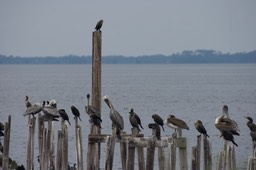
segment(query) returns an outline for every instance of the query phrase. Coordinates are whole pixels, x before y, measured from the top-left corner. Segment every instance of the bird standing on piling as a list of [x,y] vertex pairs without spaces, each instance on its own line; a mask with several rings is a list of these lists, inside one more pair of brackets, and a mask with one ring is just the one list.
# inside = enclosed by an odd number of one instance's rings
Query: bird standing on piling
[[162,127],[163,131],[165,131],[163,126],[164,124],[164,122],[162,118],[157,114],[153,114],[152,117],[155,123],[156,123]]
[[66,121],[64,120],[68,121],[68,122],[71,127],[71,124],[69,120],[69,117],[65,110],[66,109],[59,109],[58,111],[63,120]]
[[225,140],[230,141],[236,146],[238,147],[238,144],[234,141],[234,137],[231,131],[225,130],[221,130],[221,136],[219,137],[223,137]]
[[171,115],[168,116],[165,120],[165,124],[171,128],[175,129],[175,131],[178,129],[185,129],[189,130],[189,128],[186,122],[180,119],[175,117],[175,116],[171,114]]
[[49,104],[44,106],[43,108],[43,112],[46,116],[47,117],[51,118],[51,119],[55,118],[59,118],[59,115],[57,107],[57,101],[53,99],[53,100],[50,101]]
[[26,116],[30,114],[34,117],[34,115],[42,111],[43,110],[43,106],[39,103],[36,103],[28,107],[27,108],[26,110],[23,114],[23,116]]
[[238,125],[234,120],[230,119],[228,112],[228,107],[227,105],[223,105],[222,112],[222,114],[215,119],[215,127],[221,131],[223,130],[228,131],[229,131],[234,135],[238,135],[238,136],[240,135],[239,132],[240,131]]
[[95,27],[95,28],[98,32],[101,28],[103,24],[103,19],[102,19],[98,21]]
[[143,130],[143,126],[142,128],[140,117],[135,113],[133,109],[131,109],[129,113],[129,120],[132,126],[138,128],[139,132],[140,130],[139,125]]
[[161,132],[160,127],[158,123],[151,123],[147,125],[149,126],[148,127],[153,130],[155,131],[156,138],[159,140],[161,140]]
[[247,125],[250,130],[252,131],[256,131],[256,124],[253,123],[253,119],[250,117],[244,117],[248,119]]
[[80,121],[82,121],[80,117],[80,113],[78,109],[74,106],[71,106],[71,110],[76,119],[78,117]]
[[197,120],[194,124],[195,128],[197,129],[201,136],[201,134],[203,134],[207,136],[208,137],[210,136],[208,135],[206,130],[201,120]]
[[25,99],[25,105],[27,109],[29,107],[33,105],[29,102],[29,98],[26,94]]
[[99,127],[100,128],[101,128],[101,124],[102,120],[100,115],[101,115],[99,111],[94,107],[91,105],[89,105],[90,95],[91,94],[87,94],[87,103],[85,107],[86,114],[87,113],[90,117],[90,122],[94,125]]
[[121,132],[124,128],[124,122],[123,118],[118,111],[116,111],[112,104],[112,103],[109,98],[109,96],[105,95],[103,98],[103,99],[110,109],[110,115],[109,115],[112,122],[112,128],[115,127],[116,129],[116,135],[117,135],[120,140],[121,138]]

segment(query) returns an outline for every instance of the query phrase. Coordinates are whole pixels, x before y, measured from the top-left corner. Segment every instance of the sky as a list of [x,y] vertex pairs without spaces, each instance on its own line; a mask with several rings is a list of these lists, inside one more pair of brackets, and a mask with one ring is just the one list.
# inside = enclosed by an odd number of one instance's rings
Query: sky
[[6,0],[0,2],[0,54],[18,56],[40,56],[91,55],[92,51],[92,33],[98,20],[103,19],[104,21],[102,28],[102,56],[112,55],[135,56],[160,54],[169,55],[187,50],[207,49],[219,51],[225,53],[247,52],[256,50],[256,0],[212,0],[208,1],[202,0],[193,0],[189,1],[179,0],[165,0],[161,1],[147,0],[133,0],[125,1],[115,0],[101,1],[97,0],[93,1],[81,0],[69,1],[71,0],[45,0],[41,1],[27,0]]

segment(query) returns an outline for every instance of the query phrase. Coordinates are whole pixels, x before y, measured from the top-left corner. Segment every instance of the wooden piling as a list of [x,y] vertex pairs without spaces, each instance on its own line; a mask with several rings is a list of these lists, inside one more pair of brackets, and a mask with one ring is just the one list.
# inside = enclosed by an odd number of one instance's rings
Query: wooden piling
[[107,140],[106,147],[107,147],[106,152],[106,159],[105,166],[105,170],[112,170],[113,164],[114,155],[115,145],[115,133],[114,131],[114,135],[110,136],[107,136]]
[[2,166],[3,170],[7,170],[9,165],[9,153],[10,143],[10,139],[11,123],[11,115],[9,115],[8,118],[8,122],[5,123],[4,130],[4,142],[2,158],[3,159],[2,162]]
[[77,124],[77,120],[76,122],[76,142],[77,158],[77,170],[83,170],[83,161],[82,146],[82,141],[81,130],[81,126]]
[[27,169],[29,170],[33,170],[34,168],[34,141],[35,125],[36,119],[37,118],[33,117],[29,120],[29,133],[28,137],[27,150]]
[[39,164],[39,168],[42,169],[43,151],[43,145],[44,137],[43,139],[44,135],[44,121],[40,119],[39,118],[41,115],[39,112],[38,117],[38,139],[39,153],[38,158],[40,163]]
[[211,149],[211,145],[209,140],[206,135],[203,136],[204,150],[204,170],[212,170],[212,162]]
[[154,163],[155,147],[156,139],[154,136],[152,139],[148,141],[147,151],[147,155],[146,168],[148,170],[153,170],[154,168]]

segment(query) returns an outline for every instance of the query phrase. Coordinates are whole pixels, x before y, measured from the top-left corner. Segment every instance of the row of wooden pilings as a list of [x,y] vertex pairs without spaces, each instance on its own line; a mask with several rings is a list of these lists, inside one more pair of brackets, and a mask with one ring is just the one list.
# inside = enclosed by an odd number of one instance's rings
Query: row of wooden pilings
[[[120,142],[120,157],[123,170],[131,170],[135,169],[144,170],[151,170],[155,169],[164,170],[173,170],[177,169],[186,170],[188,169],[187,156],[187,142],[185,137],[173,135],[173,137],[161,137],[161,141],[156,139],[154,130],[151,137],[146,137],[142,134],[140,134],[136,128],[132,128],[132,134],[123,134],[121,140],[116,138],[114,129],[112,134],[99,134],[101,135],[92,134],[88,134],[87,162],[87,169],[93,169],[95,161],[93,160],[95,153],[99,158],[98,152],[95,152],[94,147],[99,144],[106,143],[105,170],[117,169],[113,166],[114,158],[115,144]],[[39,153],[40,169],[43,170],[47,169],[68,170],[68,128],[62,119],[61,122],[61,129],[58,130],[58,134],[56,154],[55,155],[54,133],[53,123],[49,120],[47,129],[45,126],[45,122],[38,120],[38,135]],[[191,168],[193,170],[198,170],[202,169],[207,170],[212,170],[211,144],[208,138],[200,134],[197,138],[197,146],[192,147]],[[236,169],[235,151],[234,146],[225,142],[224,149],[218,154],[217,170],[232,170]],[[28,130],[29,130],[27,149],[27,170],[34,170],[34,144],[35,132],[36,118],[32,116],[29,120]],[[11,117],[10,115],[5,125],[4,133],[5,131],[2,161],[2,166],[3,170],[9,169],[9,155],[10,139]],[[77,160],[74,169],[83,170],[82,134],[81,127],[75,119],[76,143],[76,148]],[[249,157],[247,168],[249,170],[256,170],[256,161],[255,156],[256,152],[254,143],[253,156]],[[177,159],[176,150],[178,149],[179,155],[179,159]],[[155,166],[155,160],[158,160],[158,167]],[[135,156],[137,154],[137,167],[135,167],[136,163]],[[201,151],[203,147],[203,157],[201,157]],[[158,159],[154,158],[157,153]]]

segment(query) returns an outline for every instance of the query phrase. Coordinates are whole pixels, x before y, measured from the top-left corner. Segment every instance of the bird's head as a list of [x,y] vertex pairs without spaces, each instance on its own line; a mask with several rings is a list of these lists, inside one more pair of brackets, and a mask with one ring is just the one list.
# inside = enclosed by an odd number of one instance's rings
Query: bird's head
[[54,99],[49,102],[49,106],[51,106],[56,107],[57,105],[57,101]]
[[90,94],[88,92],[87,97],[88,100],[90,98]]

